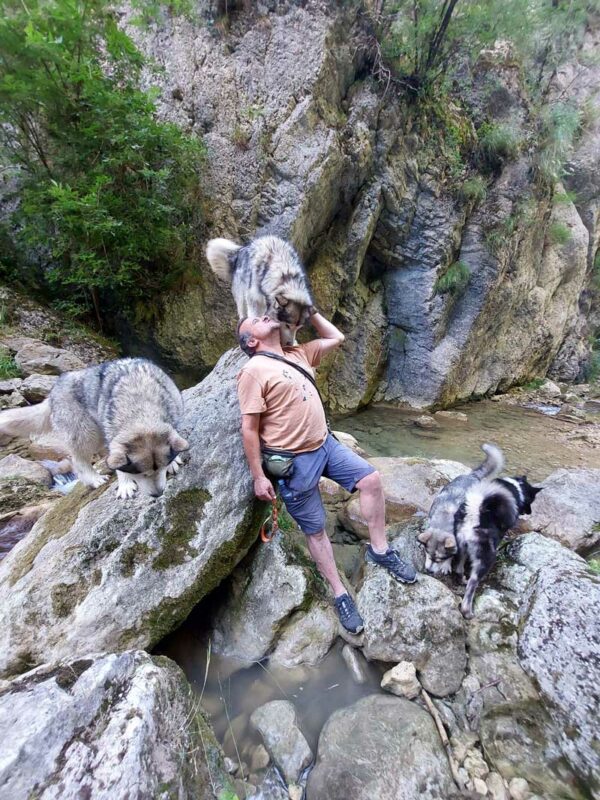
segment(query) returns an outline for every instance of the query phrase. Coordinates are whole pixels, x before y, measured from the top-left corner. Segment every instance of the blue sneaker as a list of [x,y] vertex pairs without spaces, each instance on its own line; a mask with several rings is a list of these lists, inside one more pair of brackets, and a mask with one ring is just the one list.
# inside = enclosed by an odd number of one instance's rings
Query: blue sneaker
[[413,566],[402,560],[396,551],[390,548],[383,554],[376,553],[369,544],[366,551],[366,560],[383,567],[399,582],[411,584],[416,582],[416,572]]
[[343,627],[349,632],[353,634],[357,634],[361,633],[364,627],[364,623],[360,615],[352,598],[346,593],[334,599],[334,603],[338,616]]

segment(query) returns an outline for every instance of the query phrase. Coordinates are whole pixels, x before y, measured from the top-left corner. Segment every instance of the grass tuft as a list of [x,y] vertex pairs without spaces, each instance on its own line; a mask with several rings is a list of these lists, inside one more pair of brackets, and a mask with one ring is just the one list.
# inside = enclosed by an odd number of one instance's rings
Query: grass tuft
[[563,245],[569,242],[572,238],[572,234],[570,228],[565,224],[561,222],[553,222],[549,227],[548,234],[548,238],[551,244],[556,245]]
[[455,261],[448,269],[445,273],[437,278],[434,287],[434,294],[451,294],[457,296],[463,293],[470,280],[471,273],[468,265],[462,261]]

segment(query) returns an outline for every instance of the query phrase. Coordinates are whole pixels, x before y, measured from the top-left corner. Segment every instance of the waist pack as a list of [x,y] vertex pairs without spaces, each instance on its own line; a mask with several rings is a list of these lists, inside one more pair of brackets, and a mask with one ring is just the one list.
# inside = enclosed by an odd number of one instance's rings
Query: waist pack
[[271,478],[276,479],[287,478],[291,477],[294,467],[294,459],[295,455],[292,451],[276,450],[268,448],[262,448],[262,458],[263,468],[266,474]]

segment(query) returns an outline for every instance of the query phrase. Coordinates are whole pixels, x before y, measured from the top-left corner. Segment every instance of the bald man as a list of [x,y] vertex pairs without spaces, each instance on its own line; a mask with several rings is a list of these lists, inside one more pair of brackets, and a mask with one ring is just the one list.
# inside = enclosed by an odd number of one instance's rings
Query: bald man
[[[242,433],[244,448],[254,482],[256,498],[266,501],[275,499],[275,490],[263,467],[262,449],[294,454],[293,473],[285,479],[285,503],[287,510],[306,536],[308,549],[321,574],[329,584],[334,596],[334,604],[342,625],[351,633],[361,633],[363,620],[342,582],[335,563],[331,544],[325,532],[325,512],[319,490],[319,479],[325,475],[350,492],[359,491],[361,514],[367,523],[370,537],[366,559],[386,569],[400,582],[412,583],[417,579],[413,567],[400,559],[397,553],[388,547],[385,532],[385,504],[380,475],[368,462],[336,440],[328,431],[324,409],[316,387],[293,365],[297,365],[314,377],[314,368],[318,366],[323,355],[338,348],[344,342],[344,336],[333,324],[315,311],[310,320],[319,338],[304,344],[281,348],[279,322],[268,317],[246,318],[238,324],[238,339],[241,349],[251,358],[237,376],[238,394],[242,416]],[[269,357],[261,357],[261,353],[270,353],[285,359],[288,363]]]

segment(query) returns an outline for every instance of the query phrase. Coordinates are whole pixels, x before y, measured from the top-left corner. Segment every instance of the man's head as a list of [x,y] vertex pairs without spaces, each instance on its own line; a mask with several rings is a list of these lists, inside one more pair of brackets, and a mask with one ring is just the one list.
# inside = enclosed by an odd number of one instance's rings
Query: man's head
[[262,343],[269,345],[270,344],[279,343],[279,336],[280,322],[264,315],[263,317],[245,318],[238,323],[237,330],[238,342],[241,349],[249,356],[253,355],[260,347]]

